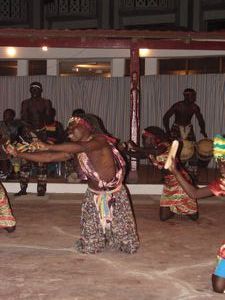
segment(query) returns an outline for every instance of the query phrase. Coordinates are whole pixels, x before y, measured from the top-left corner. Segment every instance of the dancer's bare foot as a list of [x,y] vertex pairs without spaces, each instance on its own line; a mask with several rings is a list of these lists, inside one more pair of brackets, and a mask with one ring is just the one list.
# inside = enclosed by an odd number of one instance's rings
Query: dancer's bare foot
[[10,227],[5,227],[4,229],[9,233],[11,233],[15,231],[16,227],[17,226],[14,226]]

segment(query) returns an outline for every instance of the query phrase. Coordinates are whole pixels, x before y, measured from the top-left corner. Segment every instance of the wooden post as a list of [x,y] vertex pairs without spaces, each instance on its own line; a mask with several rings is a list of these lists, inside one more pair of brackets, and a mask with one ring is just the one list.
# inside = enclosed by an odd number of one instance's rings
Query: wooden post
[[[137,47],[132,47],[131,49],[130,62],[130,112],[130,139],[137,144],[140,145],[140,73],[139,52],[139,48]],[[137,170],[138,162],[136,158],[131,158],[131,171],[135,171]]]

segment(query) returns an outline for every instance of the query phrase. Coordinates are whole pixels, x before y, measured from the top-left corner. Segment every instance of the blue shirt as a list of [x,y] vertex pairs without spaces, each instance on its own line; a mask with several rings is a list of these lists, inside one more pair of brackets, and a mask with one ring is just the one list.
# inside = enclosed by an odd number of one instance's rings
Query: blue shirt
[[220,259],[220,261],[218,263],[214,272],[214,274],[220,277],[225,278],[225,259]]

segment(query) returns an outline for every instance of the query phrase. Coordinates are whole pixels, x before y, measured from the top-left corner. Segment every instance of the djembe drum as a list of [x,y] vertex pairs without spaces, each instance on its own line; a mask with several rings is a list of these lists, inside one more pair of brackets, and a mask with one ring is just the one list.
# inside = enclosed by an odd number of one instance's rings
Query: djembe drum
[[207,167],[213,155],[213,142],[211,139],[205,138],[203,139],[202,139],[196,143],[196,150],[197,162],[199,167]]

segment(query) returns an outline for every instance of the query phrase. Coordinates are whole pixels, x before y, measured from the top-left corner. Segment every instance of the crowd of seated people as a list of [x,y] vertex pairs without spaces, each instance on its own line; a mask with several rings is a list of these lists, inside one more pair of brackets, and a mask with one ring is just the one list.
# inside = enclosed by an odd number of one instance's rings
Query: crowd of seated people
[[[0,123],[0,135],[2,144],[0,148],[0,179],[14,179],[18,180],[20,172],[23,167],[23,162],[17,159],[11,157],[5,153],[3,144],[8,140],[12,143],[30,143],[36,136],[28,123],[20,118],[16,118],[16,114],[13,109],[7,108],[3,113],[3,119]],[[47,166],[47,177],[53,177],[64,176],[67,181],[77,183],[83,180],[78,161],[72,159],[63,164],[61,163],[49,163]],[[67,130],[60,121],[56,120],[56,108],[51,107],[45,126],[43,130],[45,137],[45,142],[52,144],[62,143],[68,140],[67,134]],[[110,135],[105,128],[101,119],[97,116],[93,114],[87,114],[84,109],[79,108],[72,111],[71,117],[77,117],[87,115],[94,126],[98,128],[99,133],[103,133]],[[36,176],[37,169],[36,171],[35,165],[31,165],[29,171],[29,176]]]

